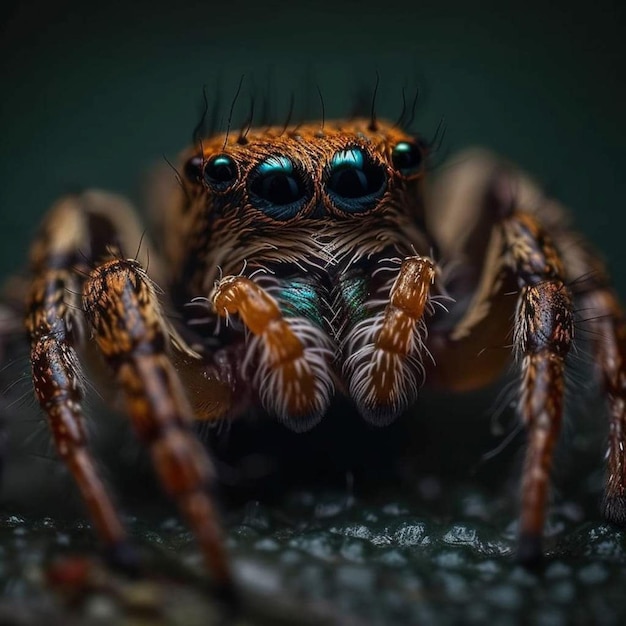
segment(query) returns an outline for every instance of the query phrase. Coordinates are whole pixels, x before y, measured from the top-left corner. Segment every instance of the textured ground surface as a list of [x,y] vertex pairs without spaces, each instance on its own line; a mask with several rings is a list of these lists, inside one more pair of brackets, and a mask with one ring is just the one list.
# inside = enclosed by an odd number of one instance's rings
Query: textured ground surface
[[[392,499],[375,506],[347,501],[343,494],[297,492],[279,509],[251,503],[231,517],[228,542],[234,556],[245,605],[241,623],[349,623],[362,624],[405,623],[476,623],[513,624],[521,622],[550,625],[573,623],[623,624],[626,553],[623,546],[623,534],[598,523],[580,521],[577,507],[562,505],[552,514],[549,529],[549,558],[543,573],[531,574],[511,562],[514,531],[504,516],[487,520],[489,508],[481,491],[465,491],[449,516],[431,515],[423,508],[412,514],[407,502]],[[0,622],[36,624],[43,618],[63,623],[69,616],[77,623],[94,623],[199,624],[217,621],[217,615],[200,580],[189,574],[201,570],[194,544],[187,530],[173,519],[132,522],[132,528],[150,569],[150,580],[129,581],[65,554],[91,555],[94,545],[84,522],[60,523],[48,518],[33,519],[5,513],[0,520],[3,603]]]
[[[597,512],[602,477],[601,436],[580,436],[571,424],[565,428],[566,453],[557,460],[555,497],[547,525],[546,564],[540,572],[530,573],[515,565],[516,478],[521,440],[518,436],[504,452],[485,462],[480,457],[499,440],[485,437],[490,421],[459,422],[470,406],[465,399],[438,414],[436,400],[423,402],[423,413],[438,416],[421,432],[419,449],[404,459],[396,480],[380,469],[392,458],[397,460],[395,445],[406,436],[402,425],[378,432],[350,422],[345,440],[323,424],[311,441],[312,451],[293,453],[305,477],[300,484],[297,472],[277,490],[275,478],[259,482],[263,487],[238,497],[224,507],[229,541],[243,600],[242,624],[456,624],[619,624],[626,620],[626,546],[624,533],[602,523]],[[168,506],[156,500],[154,488],[146,489],[142,471],[111,480],[128,491],[124,501],[132,533],[145,559],[147,576],[135,581],[110,573],[99,564],[96,544],[71,487],[63,478],[59,463],[28,454],[6,472],[5,504],[0,517],[1,586],[0,623],[152,624],[188,625],[218,623],[223,616],[210,595],[193,539]],[[336,480],[305,487],[301,486],[322,470],[309,466],[314,455],[321,467],[334,467]],[[239,466],[260,467],[259,458],[246,453],[254,438]],[[283,441],[271,435],[272,445],[290,448],[291,434]],[[361,468],[356,472],[344,472],[343,461]],[[39,463],[45,470],[37,477],[28,476]],[[377,465],[374,447],[388,460]],[[363,446],[363,456],[346,453]],[[594,425],[593,413],[582,421]]]

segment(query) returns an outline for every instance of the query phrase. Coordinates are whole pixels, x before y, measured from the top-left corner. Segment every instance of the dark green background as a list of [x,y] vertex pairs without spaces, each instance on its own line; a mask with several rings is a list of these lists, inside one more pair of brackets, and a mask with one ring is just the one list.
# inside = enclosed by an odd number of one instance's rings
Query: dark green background
[[[227,108],[242,73],[247,77],[235,117],[246,115],[249,92],[263,93],[270,80],[275,110],[284,115],[293,91],[299,112],[319,116],[316,83],[323,91],[327,118],[348,114],[357,91],[372,88],[379,73],[378,115],[396,117],[400,112],[402,87],[423,89],[415,127],[431,138],[442,116],[448,125],[443,152],[474,144],[485,145],[520,163],[572,208],[579,228],[608,256],[619,290],[626,295],[626,269],[623,262],[626,120],[624,9],[614,2],[577,3],[427,2],[258,2],[140,2],[129,3],[22,2],[7,8],[0,30],[0,277],[23,267],[30,238],[47,207],[60,193],[77,187],[100,186],[140,197],[142,175],[165,154],[172,158],[191,138],[203,84],[211,94],[220,80]],[[530,610],[537,624],[577,623],[572,609],[577,603],[585,609],[578,621],[617,623],[626,613],[622,606],[625,554],[622,534],[599,524],[597,501],[602,469],[598,441],[590,454],[568,426],[565,439],[587,458],[576,465],[593,474],[564,481],[565,467],[558,467],[560,483],[579,484],[580,494],[564,487],[565,496],[585,506],[580,516],[568,514],[567,502],[554,509],[549,526],[554,562],[544,581],[530,578],[512,563],[515,488],[507,489],[509,472],[488,464],[483,472],[503,477],[494,491],[510,493],[506,504],[494,504],[479,478],[468,476],[469,485],[453,481],[437,506],[425,501],[420,492],[396,503],[386,491],[379,494],[387,506],[342,509],[330,496],[315,494],[277,511],[243,511],[229,526],[235,557],[266,563],[270,574],[281,571],[287,587],[314,598],[326,592],[350,613],[351,597],[364,614],[378,606],[383,624],[395,603],[416,621],[483,622],[489,615],[499,623],[519,623]],[[433,548],[416,550],[412,544],[393,543],[389,551],[374,541],[356,538],[366,546],[362,565],[333,541],[349,541],[353,527],[367,526],[382,541],[395,526],[417,522],[424,523]],[[447,445],[451,428],[443,419],[429,455],[466,472],[458,450],[478,434],[458,435],[456,447]],[[10,547],[25,533],[49,546],[53,527],[1,517],[2,545]],[[30,545],[11,562],[18,584],[3,570],[2,584],[14,598],[17,584],[23,585],[20,563],[38,560]],[[377,597],[381,579],[402,598]],[[476,532],[481,542],[448,537],[458,530]],[[438,414],[439,404],[428,401],[419,416]],[[470,407],[462,402],[447,418],[465,417]],[[160,527],[145,532],[166,534],[165,544],[178,550],[180,546]],[[184,553],[193,558],[196,546],[185,534]],[[370,582],[356,589],[354,568]],[[476,457],[494,442],[472,446]],[[412,596],[423,585],[419,603]],[[309,499],[320,498],[320,511]],[[267,542],[278,547],[268,554]]]
[[0,144],[0,205],[3,239],[0,249],[0,271],[16,269],[24,260],[26,247],[37,221],[58,193],[77,186],[95,186],[136,193],[139,176],[165,153],[172,158],[189,140],[197,119],[202,84],[211,92],[221,76],[225,101],[229,102],[242,72],[248,76],[238,110],[240,119],[247,109],[249,91],[262,92],[271,73],[275,108],[284,112],[292,90],[301,109],[319,116],[315,83],[323,92],[328,117],[347,115],[356,90],[373,87],[376,72],[380,73],[379,114],[396,117],[401,107],[401,87],[419,84],[424,92],[415,126],[431,137],[442,115],[448,124],[444,150],[477,143],[493,147],[531,171],[575,211],[579,228],[607,253],[620,287],[626,286],[626,275],[620,263],[624,221],[626,110],[624,35],[624,9],[616,2],[575,3],[427,2],[169,2],[89,3],[61,1],[52,3],[16,2],[4,17],[0,38],[0,108],[3,134]]

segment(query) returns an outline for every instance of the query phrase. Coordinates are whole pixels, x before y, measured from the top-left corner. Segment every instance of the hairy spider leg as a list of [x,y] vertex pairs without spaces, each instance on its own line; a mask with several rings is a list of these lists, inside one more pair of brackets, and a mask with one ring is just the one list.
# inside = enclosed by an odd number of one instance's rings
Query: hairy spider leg
[[609,428],[607,472],[603,513],[608,521],[622,526],[626,525],[626,461],[625,457],[626,443],[626,320],[623,309],[612,289],[606,288],[590,293],[583,301],[593,305],[598,316],[591,321],[591,328],[595,330],[596,336],[593,341],[598,365],[602,373],[603,383],[607,396],[609,411]]
[[622,306],[613,288],[605,265],[593,248],[566,230],[562,235],[564,254],[568,269],[572,273],[572,287],[581,313],[583,328],[589,331],[595,366],[600,375],[607,398],[609,413],[609,429],[607,459],[607,470],[603,514],[607,520],[621,526],[626,526],[626,317]]
[[88,447],[82,405],[84,394],[82,382],[83,376],[74,344],[78,339],[80,327],[84,322],[77,302],[82,280],[81,273],[75,269],[77,265],[85,269],[85,264],[79,253],[88,241],[86,220],[81,198],[71,197],[60,201],[52,208],[31,250],[31,268],[34,276],[27,300],[26,328],[30,338],[32,373],[35,394],[47,417],[58,453],[73,475],[109,557],[117,564],[133,565],[125,562],[132,558],[128,548],[126,532]]
[[520,289],[515,319],[514,346],[521,365],[521,388],[519,412],[529,435],[521,484],[521,507],[518,550],[518,559],[525,564],[532,564],[541,560],[543,531],[554,448],[560,432],[563,408],[565,358],[572,344],[574,329],[572,295],[564,280],[564,268],[559,254],[552,240],[535,217],[523,212],[513,212],[502,224],[505,237],[504,258],[517,278]]
[[127,409],[139,438],[149,447],[155,469],[166,492],[174,499],[193,530],[207,563],[223,593],[228,594],[233,591],[232,576],[222,537],[222,531],[209,489],[213,479],[213,469],[205,450],[192,432],[193,412],[178,376],[168,356],[169,332],[152,282],[138,261],[113,258],[93,269],[83,287],[83,307],[99,348],[112,370],[125,395]]
[[[110,258],[114,250],[124,249],[139,253],[148,248],[140,226],[129,204],[113,194],[89,191],[60,200],[50,211],[31,250],[32,283],[27,302],[26,326],[31,340],[31,356],[35,393],[48,418],[58,451],[77,482],[108,556],[117,565],[137,567],[136,559],[128,544],[126,532],[88,449],[81,404],[83,399],[82,374],[76,349],[86,349],[84,338],[86,322],[91,322],[98,342],[110,353],[109,359],[126,393],[138,430],[151,445],[153,459],[167,491],[175,495],[182,511],[190,521],[209,564],[227,600],[232,599],[231,576],[221,538],[221,533],[208,491],[212,471],[205,452],[190,431],[192,412],[166,352],[171,340],[152,283],[138,262]],[[104,293],[101,289],[105,284],[103,274],[119,289]],[[99,268],[91,268],[103,259],[107,261]],[[158,267],[158,260],[153,257],[151,267]],[[111,311],[102,310],[102,304],[112,307]],[[141,340],[141,331],[151,331]],[[142,400],[137,394],[148,396]],[[142,241],[144,250],[138,248]]]
[[421,361],[425,331],[424,317],[436,271],[434,262],[427,257],[413,256],[404,259],[389,292],[389,300],[383,312],[377,314],[373,319],[367,318],[356,325],[349,334],[346,341],[348,356],[344,365],[344,374],[349,382],[350,395],[355,399],[360,413],[367,420],[378,425],[388,424],[415,400],[419,386],[418,375],[423,373]]

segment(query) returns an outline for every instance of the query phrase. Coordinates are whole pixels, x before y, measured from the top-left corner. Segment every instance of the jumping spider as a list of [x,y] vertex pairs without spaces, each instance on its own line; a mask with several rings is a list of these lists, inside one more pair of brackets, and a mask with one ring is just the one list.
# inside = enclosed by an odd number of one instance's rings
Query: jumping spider
[[[32,247],[26,313],[35,394],[49,422],[58,452],[77,481],[101,540],[113,554],[126,545],[126,532],[86,444],[81,360],[96,350],[108,365],[139,438],[148,446],[159,478],[190,524],[214,578],[228,588],[232,576],[209,489],[212,479],[211,461],[192,431],[193,420],[234,419],[255,407],[297,432],[311,429],[323,418],[336,393],[349,397],[364,420],[382,427],[413,405],[423,380],[447,390],[472,390],[498,378],[514,355],[519,367],[518,413],[529,435],[522,478],[518,555],[524,563],[539,559],[552,458],[562,419],[565,359],[574,341],[574,304],[587,312],[593,331],[592,351],[609,403],[610,425],[605,514],[610,521],[625,524],[626,322],[600,258],[570,230],[562,208],[541,194],[527,176],[487,154],[473,155],[442,174],[430,193],[424,188],[428,144],[387,122],[361,119],[302,125],[293,130],[272,127],[210,137],[182,153],[176,175],[164,177],[158,195],[161,247],[151,253],[150,269],[131,256],[138,246],[150,247],[130,206],[117,196],[95,190],[65,197],[52,207]],[[483,350],[486,346],[509,345],[512,330],[513,349]]]

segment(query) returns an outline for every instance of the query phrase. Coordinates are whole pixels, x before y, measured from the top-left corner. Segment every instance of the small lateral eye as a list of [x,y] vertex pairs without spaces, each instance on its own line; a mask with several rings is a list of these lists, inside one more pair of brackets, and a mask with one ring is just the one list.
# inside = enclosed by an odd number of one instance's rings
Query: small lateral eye
[[250,197],[252,204],[273,219],[284,220],[293,218],[302,207],[307,194],[306,188],[301,176],[290,159],[283,156],[271,156],[257,166],[251,176]]
[[209,158],[204,164],[202,176],[205,183],[212,188],[219,191],[223,191],[233,185],[236,181],[238,177],[238,171],[236,163],[229,155],[223,154],[218,154]]
[[190,182],[195,183],[199,183],[201,180],[203,168],[204,159],[201,155],[197,155],[192,157],[185,163],[184,168],[184,172],[185,176]]
[[394,168],[404,175],[410,175],[418,172],[423,162],[423,155],[421,147],[417,143],[409,142],[400,142],[393,148],[391,156]]

